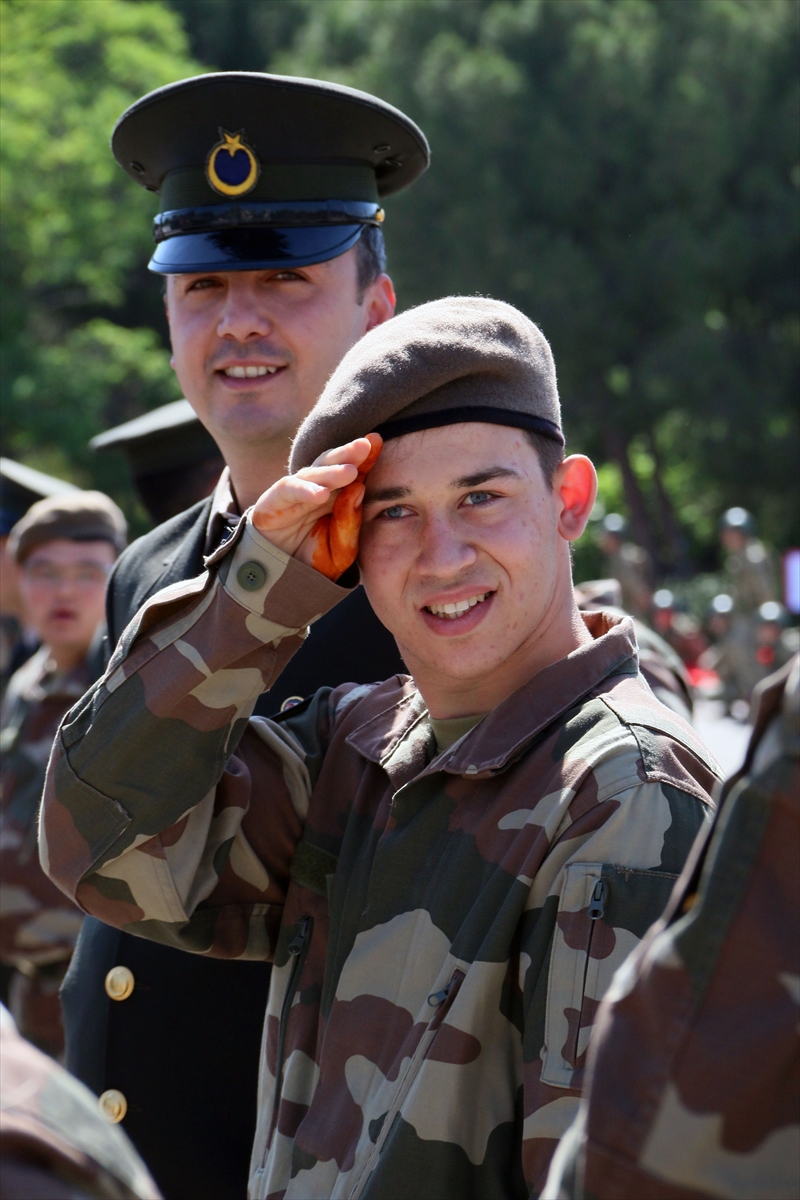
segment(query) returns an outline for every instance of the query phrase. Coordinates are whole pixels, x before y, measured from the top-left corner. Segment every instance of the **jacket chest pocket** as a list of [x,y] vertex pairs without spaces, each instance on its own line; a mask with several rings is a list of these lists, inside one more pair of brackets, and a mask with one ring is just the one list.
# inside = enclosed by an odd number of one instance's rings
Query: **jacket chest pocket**
[[600,1002],[611,981],[613,974],[635,948],[651,924],[660,918],[678,875],[598,863],[574,863],[566,867],[550,958],[541,1081],[556,1087],[581,1088],[587,1048]]

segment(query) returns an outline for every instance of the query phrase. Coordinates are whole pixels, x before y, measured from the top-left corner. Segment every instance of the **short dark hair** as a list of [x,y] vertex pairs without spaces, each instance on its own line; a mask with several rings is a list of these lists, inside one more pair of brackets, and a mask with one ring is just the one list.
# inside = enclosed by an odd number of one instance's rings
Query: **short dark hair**
[[565,456],[564,448],[559,442],[532,431],[524,431],[526,438],[537,454],[548,489],[552,490],[555,473]]
[[365,292],[386,269],[387,262],[383,231],[379,227],[366,225],[355,247],[357,271],[357,304],[363,303]]

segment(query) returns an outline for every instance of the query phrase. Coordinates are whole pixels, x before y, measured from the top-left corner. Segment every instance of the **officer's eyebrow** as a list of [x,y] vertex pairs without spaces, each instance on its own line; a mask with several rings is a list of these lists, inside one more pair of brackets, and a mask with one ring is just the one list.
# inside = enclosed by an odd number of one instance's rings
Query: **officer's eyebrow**
[[499,466],[495,466],[475,473],[471,475],[461,477],[453,481],[450,485],[454,489],[474,488],[493,479],[508,478],[522,479],[520,473],[512,468]]

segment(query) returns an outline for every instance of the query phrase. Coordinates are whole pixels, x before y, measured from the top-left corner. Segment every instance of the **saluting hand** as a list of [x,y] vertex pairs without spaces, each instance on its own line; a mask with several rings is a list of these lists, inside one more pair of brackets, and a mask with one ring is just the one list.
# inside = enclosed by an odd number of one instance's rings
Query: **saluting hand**
[[372,433],[324,453],[312,465],[278,481],[261,496],[253,510],[253,525],[274,545],[311,566],[332,580],[338,579],[357,557],[365,477],[380,455],[383,443],[379,434]]

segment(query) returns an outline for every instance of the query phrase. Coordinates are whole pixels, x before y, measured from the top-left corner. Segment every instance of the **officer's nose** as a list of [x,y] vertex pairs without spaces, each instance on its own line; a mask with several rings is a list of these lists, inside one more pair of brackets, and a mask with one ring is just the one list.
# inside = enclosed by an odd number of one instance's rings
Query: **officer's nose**
[[234,277],[228,280],[225,297],[217,327],[217,333],[219,337],[245,342],[266,337],[272,332],[273,327],[264,297],[259,295],[246,279],[236,278],[236,273],[231,273]]

